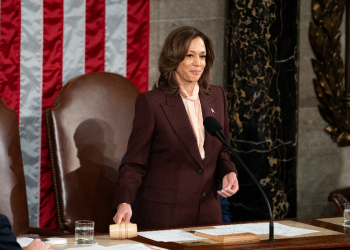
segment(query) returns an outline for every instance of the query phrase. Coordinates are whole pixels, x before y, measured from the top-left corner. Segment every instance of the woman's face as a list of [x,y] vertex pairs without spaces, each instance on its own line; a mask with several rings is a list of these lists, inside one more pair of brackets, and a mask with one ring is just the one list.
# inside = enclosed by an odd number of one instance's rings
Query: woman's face
[[176,70],[176,78],[180,86],[186,84],[193,84],[197,83],[203,72],[206,64],[206,48],[203,39],[199,37],[192,40],[189,47],[188,51],[183,61],[180,62]]

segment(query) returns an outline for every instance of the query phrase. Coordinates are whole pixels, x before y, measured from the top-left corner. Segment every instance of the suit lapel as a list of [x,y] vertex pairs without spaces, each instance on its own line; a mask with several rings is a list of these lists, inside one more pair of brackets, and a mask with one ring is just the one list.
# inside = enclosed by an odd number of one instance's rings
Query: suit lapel
[[200,166],[202,166],[202,161],[197,144],[197,141],[195,136],[190,122],[184,105],[182,100],[180,96],[175,97],[166,97],[167,99],[166,103],[161,105],[164,112],[171,126],[182,142],[187,149]]
[[[161,104],[163,110],[170,124],[175,132],[179,137],[182,142],[187,149],[200,166],[203,167],[202,160],[199,151],[196,139],[192,128],[185,108],[182,100],[180,96],[175,97],[167,97],[166,96],[167,100],[165,104]],[[217,100],[211,95],[206,95],[199,91],[199,97],[200,99],[203,117],[203,121],[207,116],[212,116],[218,120],[219,115],[218,104]],[[217,139],[213,137],[205,130],[205,138],[204,147],[206,158],[210,153],[210,148]]]
[[[201,103],[203,118],[203,122],[206,117],[211,116],[212,116],[218,120],[219,115],[218,104],[217,99],[213,98],[213,95],[206,95],[201,92],[203,91],[199,91],[199,96]],[[217,139],[212,136],[206,131],[205,132],[205,139],[204,143],[205,157],[209,156],[210,150],[211,145],[213,145]]]

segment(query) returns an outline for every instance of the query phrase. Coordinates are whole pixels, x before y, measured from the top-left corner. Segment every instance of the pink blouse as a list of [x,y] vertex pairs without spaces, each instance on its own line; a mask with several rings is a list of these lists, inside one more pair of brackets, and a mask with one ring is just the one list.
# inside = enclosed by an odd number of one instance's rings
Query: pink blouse
[[201,157],[203,159],[205,158],[204,145],[205,133],[203,123],[203,119],[200,100],[199,99],[199,87],[197,83],[194,88],[192,96],[189,96],[185,89],[184,89],[180,87],[180,93],[188,115],[190,121],[197,141],[198,146]]

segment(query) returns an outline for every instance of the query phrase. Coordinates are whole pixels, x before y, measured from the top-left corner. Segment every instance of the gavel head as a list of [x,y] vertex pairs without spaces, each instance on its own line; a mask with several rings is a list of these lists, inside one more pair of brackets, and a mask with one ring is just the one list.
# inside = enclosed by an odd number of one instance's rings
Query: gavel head
[[109,228],[110,236],[111,239],[125,239],[132,238],[137,236],[137,224],[129,223],[123,223],[119,224],[111,224]]

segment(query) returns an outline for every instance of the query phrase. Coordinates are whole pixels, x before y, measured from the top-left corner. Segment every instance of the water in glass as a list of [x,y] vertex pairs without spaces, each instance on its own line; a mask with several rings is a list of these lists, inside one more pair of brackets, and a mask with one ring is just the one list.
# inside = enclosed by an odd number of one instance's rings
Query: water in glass
[[81,244],[90,244],[94,243],[94,222],[92,221],[84,220],[80,220],[75,222],[75,237],[76,243]]
[[344,212],[344,225],[349,225],[350,227],[350,209],[345,209]]
[[94,239],[94,228],[92,227],[76,227],[75,230],[75,235],[76,243],[81,244],[89,244],[93,243]]

